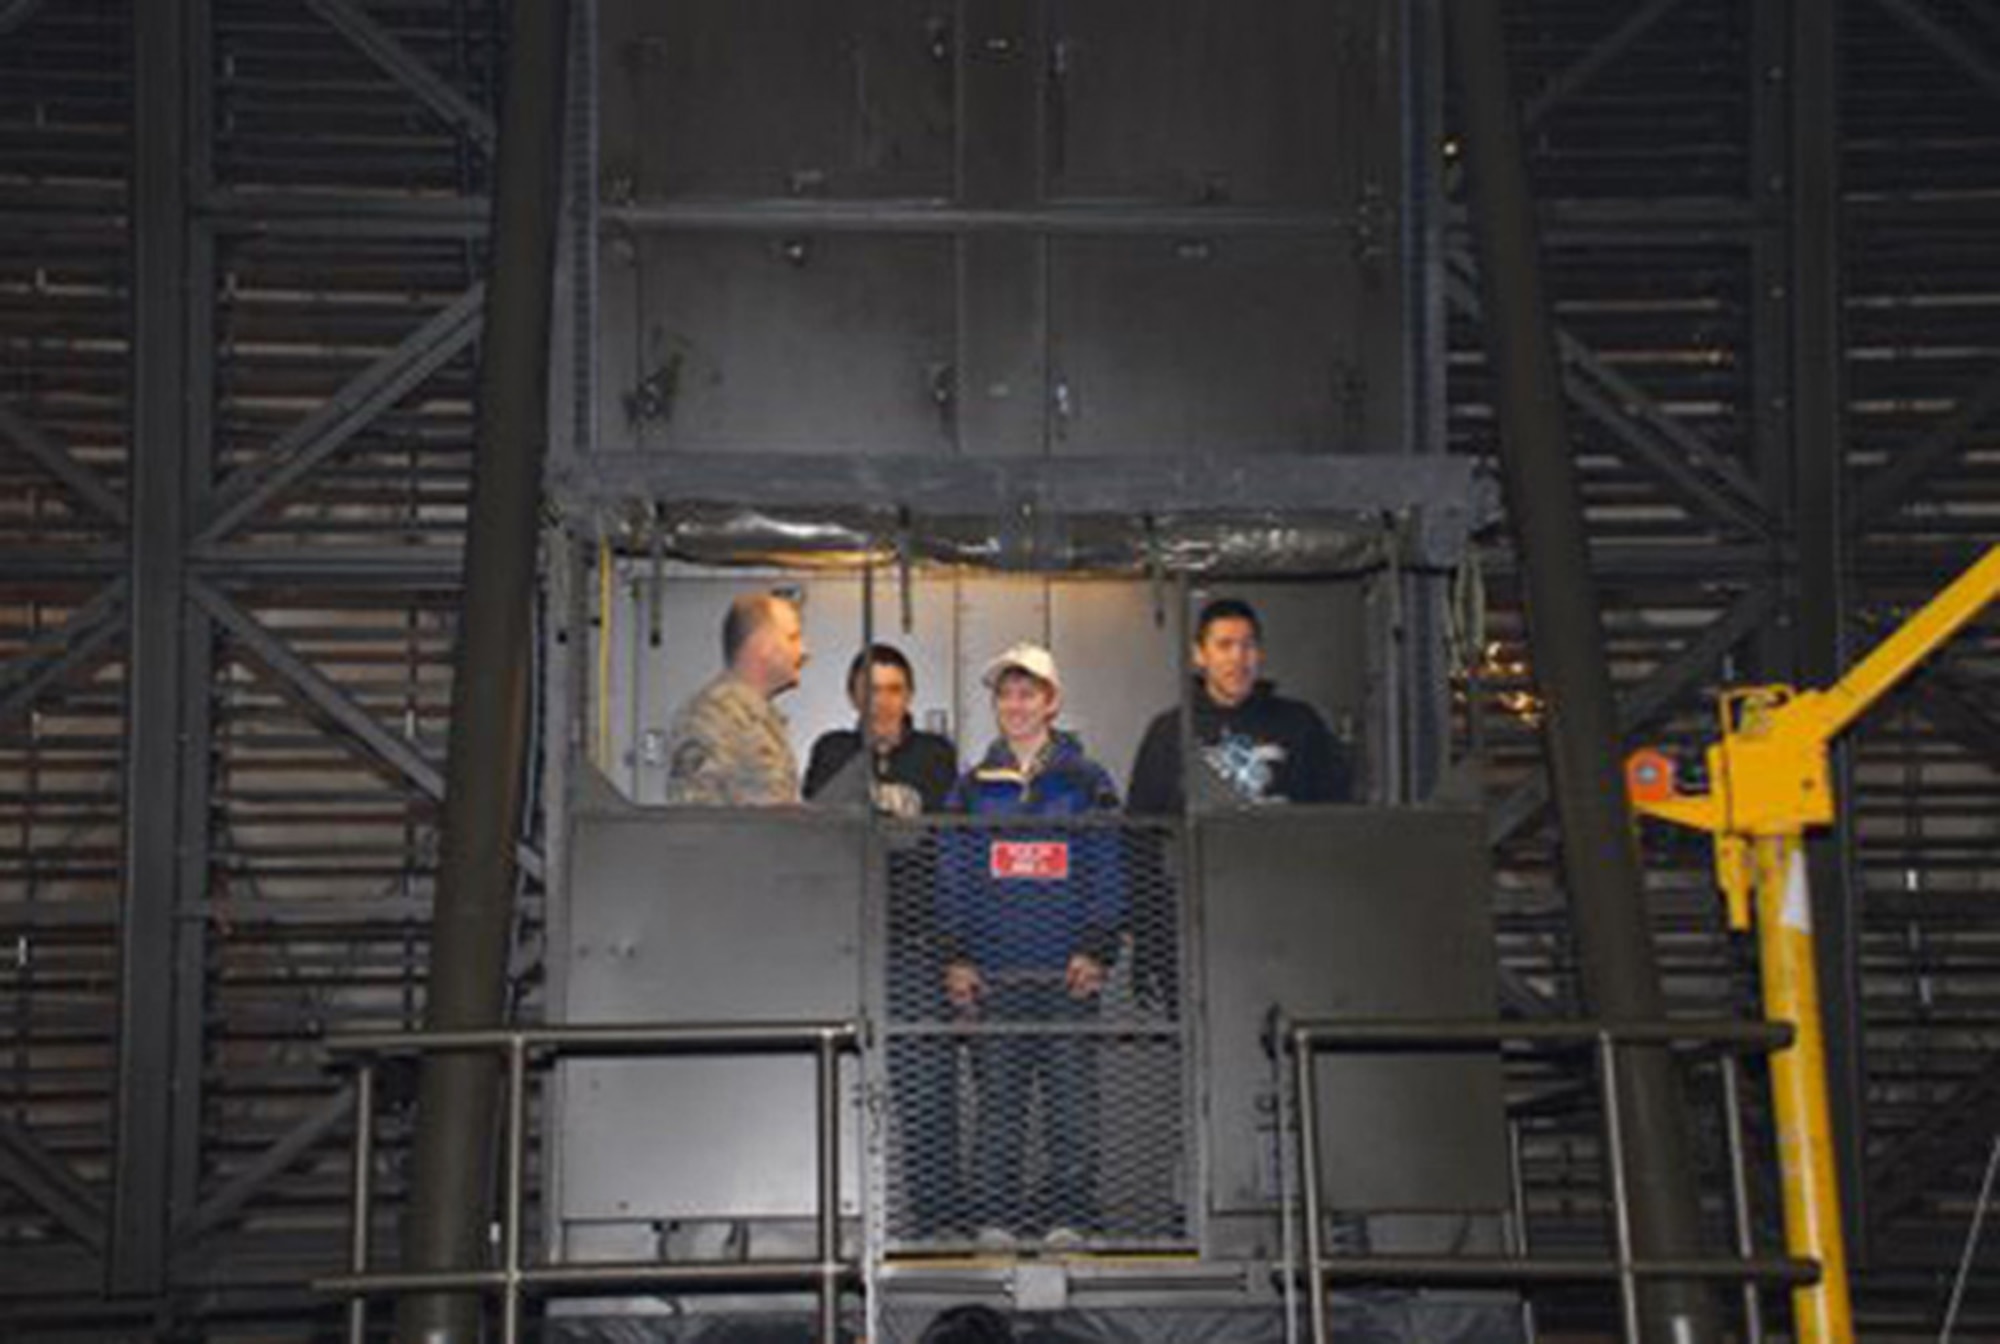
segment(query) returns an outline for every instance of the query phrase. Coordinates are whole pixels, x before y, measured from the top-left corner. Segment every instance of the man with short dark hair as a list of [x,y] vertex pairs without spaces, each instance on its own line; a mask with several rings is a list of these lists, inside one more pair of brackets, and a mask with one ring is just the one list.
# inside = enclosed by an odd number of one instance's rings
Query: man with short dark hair
[[[1263,630],[1257,611],[1242,599],[1220,598],[1206,603],[1199,615],[1191,654],[1197,671],[1192,717],[1198,769],[1220,786],[1224,795],[1246,804],[1335,802],[1348,800],[1352,793],[1351,773],[1344,750],[1312,706],[1280,695],[1261,675],[1264,663]],[[1161,712],[1149,725],[1134,763],[1128,794],[1130,811],[1144,814],[1174,813],[1185,809],[1179,709]]]
[[671,726],[667,748],[666,802],[675,805],[779,805],[799,802],[798,773],[785,719],[771,701],[796,684],[808,655],[799,607],[789,598],[772,593],[743,595],[732,602],[721,629],[726,669],[681,707]]
[[[905,819],[940,809],[957,775],[957,751],[948,738],[915,729],[910,710],[916,687],[914,670],[906,656],[893,645],[877,643],[859,652],[849,667],[847,685],[850,700],[860,717],[856,728],[830,731],[813,742],[803,792],[808,800],[860,797],[862,780],[878,811]],[[841,778],[850,772],[857,777],[851,785]],[[844,795],[835,783],[840,780],[850,792]],[[858,763],[866,750],[866,773]]]

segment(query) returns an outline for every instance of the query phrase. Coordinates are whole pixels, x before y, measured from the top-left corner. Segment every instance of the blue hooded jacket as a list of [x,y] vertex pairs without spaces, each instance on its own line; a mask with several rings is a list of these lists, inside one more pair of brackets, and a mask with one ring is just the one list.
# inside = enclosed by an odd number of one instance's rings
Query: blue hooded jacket
[[[1110,965],[1127,912],[1120,836],[1113,827],[954,827],[943,834],[936,917],[947,960],[966,960],[986,970],[1061,971],[1078,951]],[[960,776],[946,800],[945,811],[981,818],[1063,818],[1115,811],[1120,804],[1112,776],[1087,756],[1075,735],[1057,731],[1035,772],[1021,772],[1004,740],[995,740],[980,763]]]

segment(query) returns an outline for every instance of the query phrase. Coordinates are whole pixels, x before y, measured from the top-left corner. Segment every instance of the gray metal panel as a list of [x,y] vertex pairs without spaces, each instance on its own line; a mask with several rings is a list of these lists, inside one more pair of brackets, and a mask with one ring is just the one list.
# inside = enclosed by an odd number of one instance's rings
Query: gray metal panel
[[694,452],[915,453],[942,451],[951,444],[949,406],[939,401],[938,389],[955,356],[955,252],[949,239],[769,235],[613,235],[602,250],[599,440],[607,451],[668,449]]
[[1226,445],[1238,452],[1355,452],[1396,446],[1393,437],[1370,443],[1361,355],[1373,313],[1342,242],[1192,237],[1184,239],[1062,239],[1050,244],[1051,360],[1059,451],[1066,454],[1188,454]]
[[[855,1016],[859,1010],[864,831],[861,821],[814,814],[677,810],[579,817],[573,835],[565,1021],[786,1020]],[[815,1171],[811,1062],[803,1059],[578,1062],[565,1067],[557,1118],[561,1214],[565,1221],[810,1215]],[[858,1184],[860,1127],[852,1104],[844,1117],[843,1202],[852,1209]]]
[[[1497,1009],[1483,826],[1476,812],[1433,809],[1289,808],[1209,817],[1197,821],[1207,1005],[1212,1208],[1224,1213],[1268,1209],[1274,1202],[1273,1067],[1262,1044],[1268,1012],[1278,1006],[1294,1016],[1402,1017],[1490,1017]],[[1333,1208],[1410,1210],[1501,1206],[1506,1200],[1504,1127],[1498,1059],[1439,1056],[1410,1059],[1326,1057],[1320,1063],[1324,1192]]]
[[1051,174],[1055,194],[1082,198],[1133,197],[1179,203],[1215,199],[1244,203],[1329,204],[1347,202],[1357,128],[1342,120],[1343,92],[1352,84],[1382,91],[1382,115],[1365,125],[1377,136],[1396,126],[1397,46],[1371,51],[1368,30],[1355,19],[1364,6],[1311,0],[1265,0],[1251,13],[1233,0],[1097,0],[1055,8],[1057,82],[1052,95]]
[[603,189],[611,199],[655,200],[692,194],[782,198],[802,195],[936,197],[949,193],[953,180],[952,65],[949,0],[708,0],[604,0],[600,7]]

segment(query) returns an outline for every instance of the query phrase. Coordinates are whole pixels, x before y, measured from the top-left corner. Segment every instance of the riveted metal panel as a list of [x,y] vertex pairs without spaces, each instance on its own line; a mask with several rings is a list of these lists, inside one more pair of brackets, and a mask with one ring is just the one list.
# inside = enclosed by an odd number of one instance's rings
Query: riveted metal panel
[[1086,454],[1151,454],[1223,449],[1247,452],[1347,452],[1394,449],[1389,427],[1371,426],[1363,358],[1370,314],[1345,243],[1191,236],[1177,239],[1065,239],[1051,246],[1052,377],[1056,452]]
[[[1208,1024],[1208,1118],[1212,1147],[1212,1206],[1218,1213],[1269,1210],[1277,1200],[1279,1088],[1264,1037],[1274,1007],[1293,1017],[1399,1018],[1488,1017],[1495,1011],[1494,965],[1484,834],[1478,814],[1472,811],[1316,807],[1211,815],[1197,821]],[[1497,1209],[1506,1199],[1504,1129],[1498,1057],[1430,1055],[1407,1058],[1323,1056],[1318,1069],[1323,1189],[1330,1208],[1349,1210]]]
[[948,239],[760,234],[615,234],[602,249],[600,441],[607,450],[778,451],[861,454],[935,451],[951,443],[947,381],[954,356],[954,256]]
[[949,0],[707,0],[666,4],[635,0],[605,0],[601,6],[602,196],[611,203],[722,195],[765,198],[878,196],[937,197],[949,194],[953,178],[951,22]]
[[[859,1012],[864,836],[861,820],[806,813],[742,813],[683,809],[580,817],[573,831],[565,1021],[577,1023],[692,1021],[778,1021],[853,1017]],[[815,1194],[813,1064],[804,1058],[576,1062],[565,1066],[557,1119],[561,1211],[564,1221],[809,1216]],[[859,1111],[851,1104],[844,1116],[843,1203],[853,1209],[859,1175]]]
[[[1351,196],[1356,165],[1352,145],[1363,134],[1395,139],[1398,48],[1383,41],[1367,5],[1291,0],[1256,5],[1254,15],[1232,0],[1095,0],[1058,6],[1054,16],[1049,133],[1053,195],[1097,199],[1117,197],[1165,201],[1344,206]],[[1363,127],[1347,115],[1358,97],[1380,105],[1383,115]]]

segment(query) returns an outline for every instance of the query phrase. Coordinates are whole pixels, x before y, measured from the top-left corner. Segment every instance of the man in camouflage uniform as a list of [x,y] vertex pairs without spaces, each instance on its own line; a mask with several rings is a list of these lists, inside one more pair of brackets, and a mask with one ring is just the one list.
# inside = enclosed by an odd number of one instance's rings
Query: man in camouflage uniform
[[667,749],[666,802],[673,805],[762,806],[800,802],[799,776],[784,717],[771,703],[776,696],[795,685],[808,655],[798,606],[774,593],[739,597],[731,605],[722,627],[725,670],[680,708],[672,724]]

